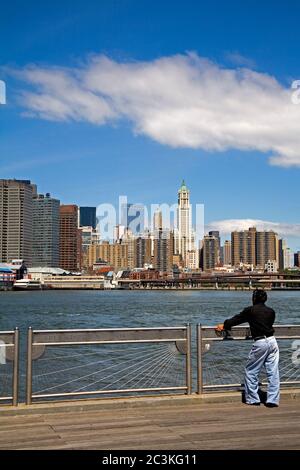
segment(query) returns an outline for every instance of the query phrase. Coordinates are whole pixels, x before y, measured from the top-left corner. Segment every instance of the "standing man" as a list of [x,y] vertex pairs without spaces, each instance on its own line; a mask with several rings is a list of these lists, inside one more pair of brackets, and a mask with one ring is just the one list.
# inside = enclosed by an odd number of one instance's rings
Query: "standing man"
[[273,309],[265,305],[268,296],[264,290],[256,289],[253,293],[252,301],[253,305],[246,308],[239,314],[229,319],[225,320],[224,325],[221,324],[217,326],[216,331],[230,330],[234,326],[247,322],[249,323],[252,336],[254,343],[251,349],[245,369],[245,394],[246,404],[260,406],[260,399],[258,393],[259,381],[259,374],[264,365],[265,366],[268,382],[267,400],[264,406],[271,407],[278,407],[279,403],[280,390],[279,369],[279,350],[277,342],[274,336],[274,331],[273,326],[275,319],[275,313]]

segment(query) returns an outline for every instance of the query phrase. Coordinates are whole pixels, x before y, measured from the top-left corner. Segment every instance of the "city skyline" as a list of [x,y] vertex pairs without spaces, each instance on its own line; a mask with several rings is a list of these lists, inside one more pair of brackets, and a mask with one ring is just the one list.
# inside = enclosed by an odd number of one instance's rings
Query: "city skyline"
[[[259,230],[264,231],[273,231],[279,234],[279,238],[284,238],[287,242],[288,246],[295,252],[300,251],[300,247],[298,248],[296,233],[300,228],[300,224],[281,224],[277,222],[268,222],[252,219],[241,219],[223,220],[207,223],[207,213],[203,205],[204,217],[204,235],[206,235],[211,231],[219,231],[222,243],[229,240],[233,231],[240,231],[247,230],[251,227],[255,227]],[[114,238],[113,234],[115,225],[121,224],[124,217],[123,210],[124,204],[133,209],[131,219],[137,219],[133,221],[134,226],[140,227],[140,223],[141,211],[146,214],[145,229],[150,230],[153,224],[153,217],[157,207],[169,205],[167,203],[160,201],[148,205],[141,202],[128,201],[127,195],[118,195],[118,202],[115,206],[110,202],[101,201],[103,202],[92,206],[81,206],[77,200],[69,202],[60,199],[62,205],[76,204],[80,210],[87,210],[94,209],[98,215],[99,206],[103,205],[105,211],[107,206],[111,206],[115,212],[116,217],[115,221],[109,229],[110,239]],[[173,217],[177,211],[175,199],[175,187],[173,190],[173,199],[169,206],[170,211],[169,214],[171,217],[166,227],[172,229],[176,228],[176,222]],[[191,211],[192,231],[196,231],[195,213],[197,204],[201,207],[201,203],[195,203],[193,196],[193,190],[192,188],[191,205]],[[39,184],[33,183],[39,189],[38,194],[44,194],[40,190]],[[180,189],[185,180],[182,180],[181,186],[177,183],[177,190]],[[18,181],[18,178],[8,178],[8,180]],[[51,192],[51,194],[55,199],[59,198]],[[202,238],[198,233],[198,241]],[[138,210],[135,217],[135,210]],[[46,195],[50,192],[47,190]],[[190,188],[188,184],[188,192]],[[79,224],[83,226],[86,224]]]
[[[221,240],[220,232],[216,229],[205,232],[203,224],[202,212],[196,206],[196,220],[193,220],[192,206],[190,200],[190,189],[183,180],[177,192],[177,203],[168,208],[163,204],[158,207],[155,204],[150,213],[145,205],[128,203],[126,196],[121,197],[119,203],[119,215],[113,206],[106,203],[97,207],[81,207],[76,204],[67,205],[52,197],[50,193],[40,194],[36,185],[29,180],[0,180],[0,201],[2,209],[0,213],[0,246],[1,262],[11,262],[15,259],[23,260],[30,266],[51,267],[61,267],[70,271],[89,270],[92,266],[109,262],[116,267],[126,269],[141,268],[152,265],[162,271],[171,271],[173,266],[183,269],[208,271],[216,268],[235,269],[268,269],[270,273],[299,265],[299,251],[294,253],[287,244],[286,240],[273,230],[262,230],[253,226],[241,230],[237,227],[230,235],[230,240]],[[200,212],[201,223],[197,220]]]
[[[192,191],[192,199],[205,205],[207,230],[217,230],[229,234],[233,228],[246,229],[251,226],[273,229],[288,240],[288,244],[295,252],[300,249],[299,199],[298,195],[299,165],[297,152],[300,116],[300,105],[292,105],[290,89],[292,82],[300,77],[300,71],[296,61],[300,32],[296,21],[300,7],[294,0],[289,6],[266,2],[259,7],[260,15],[235,0],[223,5],[218,4],[219,18],[215,16],[216,2],[199,6],[196,2],[166,2],[159,6],[133,0],[123,5],[119,2],[91,2],[82,10],[82,1],[75,5],[64,0],[57,8],[29,2],[24,6],[3,5],[0,39],[6,46],[1,57],[0,78],[6,82],[7,103],[0,106],[0,178],[30,179],[38,184],[41,194],[49,192],[63,203],[89,207],[105,201],[116,205],[118,194],[127,194],[129,203],[174,203],[174,189],[184,177]],[[174,122],[183,109],[183,101],[189,111],[176,127],[166,128],[165,114]],[[237,133],[235,116],[252,129],[250,139],[241,131]],[[228,110],[223,102],[225,96],[239,103],[240,107]],[[137,76],[151,98],[145,101],[145,94],[133,79]],[[265,26],[271,8],[273,20],[266,35]],[[221,76],[227,90],[216,86],[216,76]],[[213,117],[207,128],[202,128],[210,111]],[[259,132],[266,126],[270,128],[268,138]],[[286,105],[286,114],[281,116],[277,108]],[[152,110],[158,108],[160,117],[153,119]],[[203,93],[208,98],[196,106]],[[154,88],[161,73],[164,79]],[[140,102],[144,104],[145,114],[141,114]],[[51,30],[44,27],[47,21],[52,24]],[[266,103],[263,109],[259,104],[260,98]],[[107,98],[113,105],[113,109],[107,107]],[[254,22],[256,35],[251,34]],[[25,22],[29,14],[31,22]]]

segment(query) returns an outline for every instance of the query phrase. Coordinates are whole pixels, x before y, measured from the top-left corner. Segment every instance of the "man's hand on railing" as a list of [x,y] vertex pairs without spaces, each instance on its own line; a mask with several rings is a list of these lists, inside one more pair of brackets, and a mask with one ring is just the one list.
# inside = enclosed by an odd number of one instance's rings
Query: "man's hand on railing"
[[224,325],[222,324],[218,324],[215,328],[215,332],[217,336],[221,336],[220,337],[224,335],[225,330],[224,329]]
[[224,331],[224,324],[219,324],[215,327],[215,331]]

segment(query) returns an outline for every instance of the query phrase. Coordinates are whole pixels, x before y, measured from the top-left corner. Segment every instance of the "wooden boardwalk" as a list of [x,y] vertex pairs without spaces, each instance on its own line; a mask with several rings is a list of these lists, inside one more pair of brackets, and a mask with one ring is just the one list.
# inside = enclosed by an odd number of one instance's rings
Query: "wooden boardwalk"
[[284,401],[278,409],[268,409],[264,406],[256,407],[247,406],[240,403],[203,403],[187,400],[176,403],[159,402],[146,406],[116,408],[106,409],[102,406],[97,409],[88,409],[82,410],[78,408],[63,411],[58,408],[46,413],[38,410],[33,413],[0,414],[0,449],[159,449],[163,450],[228,449],[300,449],[300,400]]

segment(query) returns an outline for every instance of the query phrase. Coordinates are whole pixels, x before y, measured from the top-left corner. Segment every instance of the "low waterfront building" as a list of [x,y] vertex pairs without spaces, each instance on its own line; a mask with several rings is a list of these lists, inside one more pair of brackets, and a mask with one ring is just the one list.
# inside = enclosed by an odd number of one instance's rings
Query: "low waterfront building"
[[79,275],[77,276],[51,276],[44,278],[43,285],[46,288],[57,289],[61,289],[80,290],[95,289],[95,290],[104,288],[104,276],[83,276]]
[[57,276],[63,276],[70,275],[70,272],[57,267],[49,267],[42,266],[38,267],[34,267],[28,268],[27,272],[29,277],[34,280],[39,280],[42,282],[46,279],[50,277]]

